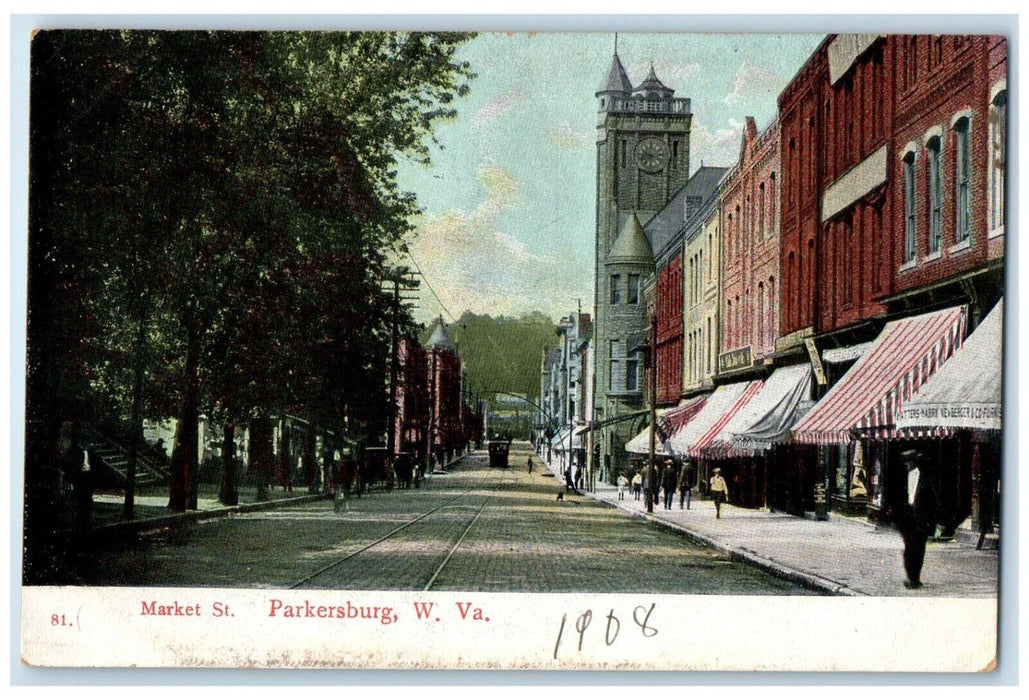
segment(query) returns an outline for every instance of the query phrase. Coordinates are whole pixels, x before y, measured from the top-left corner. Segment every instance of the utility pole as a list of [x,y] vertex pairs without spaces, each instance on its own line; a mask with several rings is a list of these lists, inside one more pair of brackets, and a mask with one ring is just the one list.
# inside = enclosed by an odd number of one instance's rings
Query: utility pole
[[390,396],[389,425],[387,436],[387,449],[388,459],[392,462],[397,454],[398,448],[396,441],[398,406],[399,351],[400,329],[400,313],[402,309],[411,309],[413,297],[404,295],[403,292],[418,289],[419,283],[413,278],[413,274],[406,268],[397,268],[386,282],[392,286],[392,313],[390,372]]
[[649,348],[647,353],[649,382],[648,390],[649,418],[650,428],[648,478],[648,486],[645,501],[647,513],[653,513],[654,508],[653,497],[656,474],[655,463],[657,427],[656,422],[656,404],[657,400],[656,383],[657,376],[656,364],[657,323],[656,314],[651,314],[649,333]]

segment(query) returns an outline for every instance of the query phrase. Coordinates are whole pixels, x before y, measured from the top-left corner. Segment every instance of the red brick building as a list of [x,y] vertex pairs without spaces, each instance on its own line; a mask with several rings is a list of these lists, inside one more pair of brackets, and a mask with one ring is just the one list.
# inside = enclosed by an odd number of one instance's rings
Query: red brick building
[[394,443],[397,453],[410,453],[420,460],[424,459],[428,448],[427,439],[427,432],[429,416],[428,377],[428,353],[413,337],[403,337],[398,342],[398,363],[394,433]]
[[657,403],[663,405],[674,405],[682,394],[683,378],[683,287],[681,245],[662,268],[657,271],[655,301],[657,324]]
[[900,311],[921,305],[969,302],[972,328],[992,308],[1000,293],[1004,252],[1004,177],[1006,126],[1006,40],[1001,36],[891,36],[888,43],[895,63],[893,139],[895,149],[890,160],[893,206],[887,230],[891,232],[889,266],[894,282],[882,299],[891,310]]
[[779,187],[781,180],[779,126],[777,119],[760,134],[753,118],[747,117],[742,139],[738,164],[724,179],[721,190],[723,229],[722,283],[722,305],[718,370],[722,376],[748,373],[769,363],[779,334],[779,317],[780,299],[778,285],[780,278]]
[[[829,35],[779,97],[783,167],[780,336],[776,343],[779,356],[800,356],[806,349],[824,375],[818,377],[822,392],[846,385],[848,365],[862,356],[861,343],[877,339],[889,320],[918,317],[943,308],[968,307],[967,333],[991,310],[1003,292],[1006,107],[1006,41],[999,36],[871,35]],[[824,480],[830,497],[846,501],[854,488],[856,471],[868,472],[868,505],[886,512],[890,503],[904,498],[903,470],[898,467],[897,450],[913,446],[904,436],[886,438],[891,418],[885,417],[862,440],[844,444],[818,443],[805,429],[793,431],[796,441],[812,443],[791,455],[791,490],[805,510],[812,505],[811,491]],[[939,461],[941,497],[951,500],[952,513],[967,513],[978,448],[965,436],[959,441],[936,440],[915,444]]]

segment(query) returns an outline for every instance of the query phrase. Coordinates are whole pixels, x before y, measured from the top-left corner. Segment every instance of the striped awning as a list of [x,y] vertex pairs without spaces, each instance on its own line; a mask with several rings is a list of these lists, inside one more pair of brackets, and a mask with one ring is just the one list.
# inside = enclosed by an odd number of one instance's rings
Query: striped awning
[[855,433],[871,437],[889,438],[897,436],[895,422],[905,401],[939,369],[961,345],[965,330],[966,308],[962,306],[929,313],[888,323],[870,348],[791,431],[796,442],[811,444],[843,444],[849,442]]
[[1002,421],[1002,372],[1003,298],[969,336],[950,361],[926,382],[904,405],[896,422],[898,430],[921,432],[943,429],[966,429],[986,431],[1000,431]]
[[[642,455],[649,455],[650,447],[650,436],[651,432],[649,424],[644,429],[625,444],[625,450],[631,454]],[[671,455],[664,443],[660,438],[660,431],[659,429],[658,438],[655,442],[655,454],[666,455]]]
[[666,437],[670,437],[684,428],[686,424],[696,416],[706,403],[708,395],[704,394],[689,399],[680,405],[663,413],[659,418],[659,429]]
[[728,424],[715,444],[724,445],[730,456],[752,456],[768,450],[775,444],[786,442],[790,439],[790,429],[810,406],[812,375],[810,364],[803,364],[777,368],[765,382],[759,394],[737,413],[736,417]]
[[[661,409],[657,410],[658,438],[655,444],[656,453],[667,456],[672,454],[667,444],[670,437],[683,428],[690,420],[694,418],[705,404],[707,396],[702,395],[690,399],[681,405],[671,409]],[[627,443],[625,447],[626,451],[635,454],[649,454],[650,436],[650,427],[647,426]]]
[[725,426],[735,415],[760,389],[764,382],[759,380],[748,382],[740,382],[718,387],[692,420],[670,438],[669,445],[675,454],[685,454],[695,458],[702,456],[702,452],[720,433]]

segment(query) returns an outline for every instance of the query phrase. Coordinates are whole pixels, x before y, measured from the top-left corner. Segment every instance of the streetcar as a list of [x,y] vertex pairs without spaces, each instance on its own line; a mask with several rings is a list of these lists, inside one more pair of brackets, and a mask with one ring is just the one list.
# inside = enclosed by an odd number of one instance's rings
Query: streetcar
[[508,468],[509,464],[509,455],[512,438],[508,437],[505,438],[495,437],[489,441],[488,449],[490,468]]

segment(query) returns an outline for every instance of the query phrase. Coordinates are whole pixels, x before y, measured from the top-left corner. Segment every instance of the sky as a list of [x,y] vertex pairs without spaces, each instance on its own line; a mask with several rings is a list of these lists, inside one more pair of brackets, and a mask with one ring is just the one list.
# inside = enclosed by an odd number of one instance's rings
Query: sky
[[[481,314],[517,316],[537,309],[557,319],[580,307],[585,311],[592,309],[595,218],[596,91],[605,83],[614,51],[615,33],[483,33],[461,48],[458,58],[468,60],[477,74],[469,96],[457,102],[458,117],[437,126],[431,166],[402,161],[399,173],[401,186],[416,193],[424,212],[415,222],[418,235],[409,243],[410,259],[405,262],[424,273],[416,319],[425,323],[441,314],[448,323],[468,310]],[[777,97],[824,37],[812,34],[766,35],[756,34],[618,33],[618,53],[634,87],[644,80],[652,61],[657,77],[679,97],[690,97],[693,114],[689,167],[733,165],[737,159],[745,116],[753,116],[761,130],[775,117]]]

